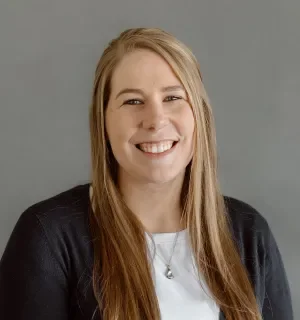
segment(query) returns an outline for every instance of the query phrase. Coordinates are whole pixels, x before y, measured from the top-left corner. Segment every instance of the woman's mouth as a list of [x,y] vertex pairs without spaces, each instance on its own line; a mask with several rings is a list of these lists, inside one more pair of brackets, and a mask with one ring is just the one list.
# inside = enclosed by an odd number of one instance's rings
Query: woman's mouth
[[152,154],[159,154],[164,153],[168,151],[174,147],[178,142],[179,141],[175,141],[169,140],[168,141],[154,142],[150,142],[138,144],[136,146],[138,149],[145,153]]

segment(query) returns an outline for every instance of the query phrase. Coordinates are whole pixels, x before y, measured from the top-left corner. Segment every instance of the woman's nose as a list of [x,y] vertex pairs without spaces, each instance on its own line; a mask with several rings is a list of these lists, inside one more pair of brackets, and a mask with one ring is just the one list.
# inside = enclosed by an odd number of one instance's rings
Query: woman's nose
[[147,130],[158,130],[162,128],[168,124],[169,120],[168,116],[165,111],[162,103],[154,103],[152,104],[147,106],[145,112],[142,123],[142,127]]

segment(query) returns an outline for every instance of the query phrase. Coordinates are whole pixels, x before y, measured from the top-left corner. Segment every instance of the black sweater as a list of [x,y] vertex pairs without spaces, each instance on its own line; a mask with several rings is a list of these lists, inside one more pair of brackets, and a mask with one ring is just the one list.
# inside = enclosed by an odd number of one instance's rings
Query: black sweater
[[[83,320],[100,319],[92,289],[91,282],[93,258],[93,252],[89,228],[88,211],[90,207],[89,196],[89,184],[75,187],[51,198],[35,204],[26,210],[19,219],[12,233],[0,262],[0,319],[7,320]],[[290,291],[280,253],[266,220],[254,209],[245,203],[229,197],[224,197],[228,209],[233,235],[238,246],[241,258],[249,273],[264,320],[293,320]],[[219,319],[225,319],[222,311]]]

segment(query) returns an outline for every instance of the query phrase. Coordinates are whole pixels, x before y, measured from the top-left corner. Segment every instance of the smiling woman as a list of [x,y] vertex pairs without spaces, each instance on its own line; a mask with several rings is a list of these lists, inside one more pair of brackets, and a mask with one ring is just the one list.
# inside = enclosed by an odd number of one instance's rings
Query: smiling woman
[[275,240],[266,220],[248,204],[222,195],[218,184],[215,130],[211,107],[204,88],[197,60],[190,50],[176,38],[161,29],[138,28],[125,31],[105,49],[96,69],[93,94],[90,112],[90,127],[92,168],[91,183],[78,186],[31,206],[21,216],[10,238],[0,264],[0,318],[14,320],[65,320],[69,319],[80,320],[102,319],[107,320],[178,320],[183,319],[272,320],[293,320],[290,292],[282,260]]
[[194,119],[192,110],[185,90],[169,65],[161,56],[150,50],[140,49],[127,54],[120,62],[114,71],[111,80],[111,92],[106,111],[106,128],[113,154],[119,165],[119,182],[121,186],[125,183],[130,185],[166,183],[170,186],[170,180],[172,186],[178,185],[177,190],[182,184],[186,167],[191,160],[193,148]]

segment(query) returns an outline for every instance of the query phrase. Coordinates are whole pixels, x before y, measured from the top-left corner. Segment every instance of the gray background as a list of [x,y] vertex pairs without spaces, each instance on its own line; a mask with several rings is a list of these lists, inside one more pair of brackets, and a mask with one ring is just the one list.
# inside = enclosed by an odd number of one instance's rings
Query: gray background
[[225,194],[236,197],[249,203],[259,210],[268,220],[277,240],[283,256],[293,296],[296,319],[300,319],[299,235],[300,159],[300,106],[300,0],[201,0],[102,1],[98,0],[0,0],[0,189],[0,257],[18,217],[30,205],[89,179],[90,158],[89,152],[88,111],[91,94],[94,70],[98,59],[107,42],[128,27],[147,26],[157,26],[167,30],[189,45],[199,59],[206,87],[212,103],[216,120],[221,182]]

